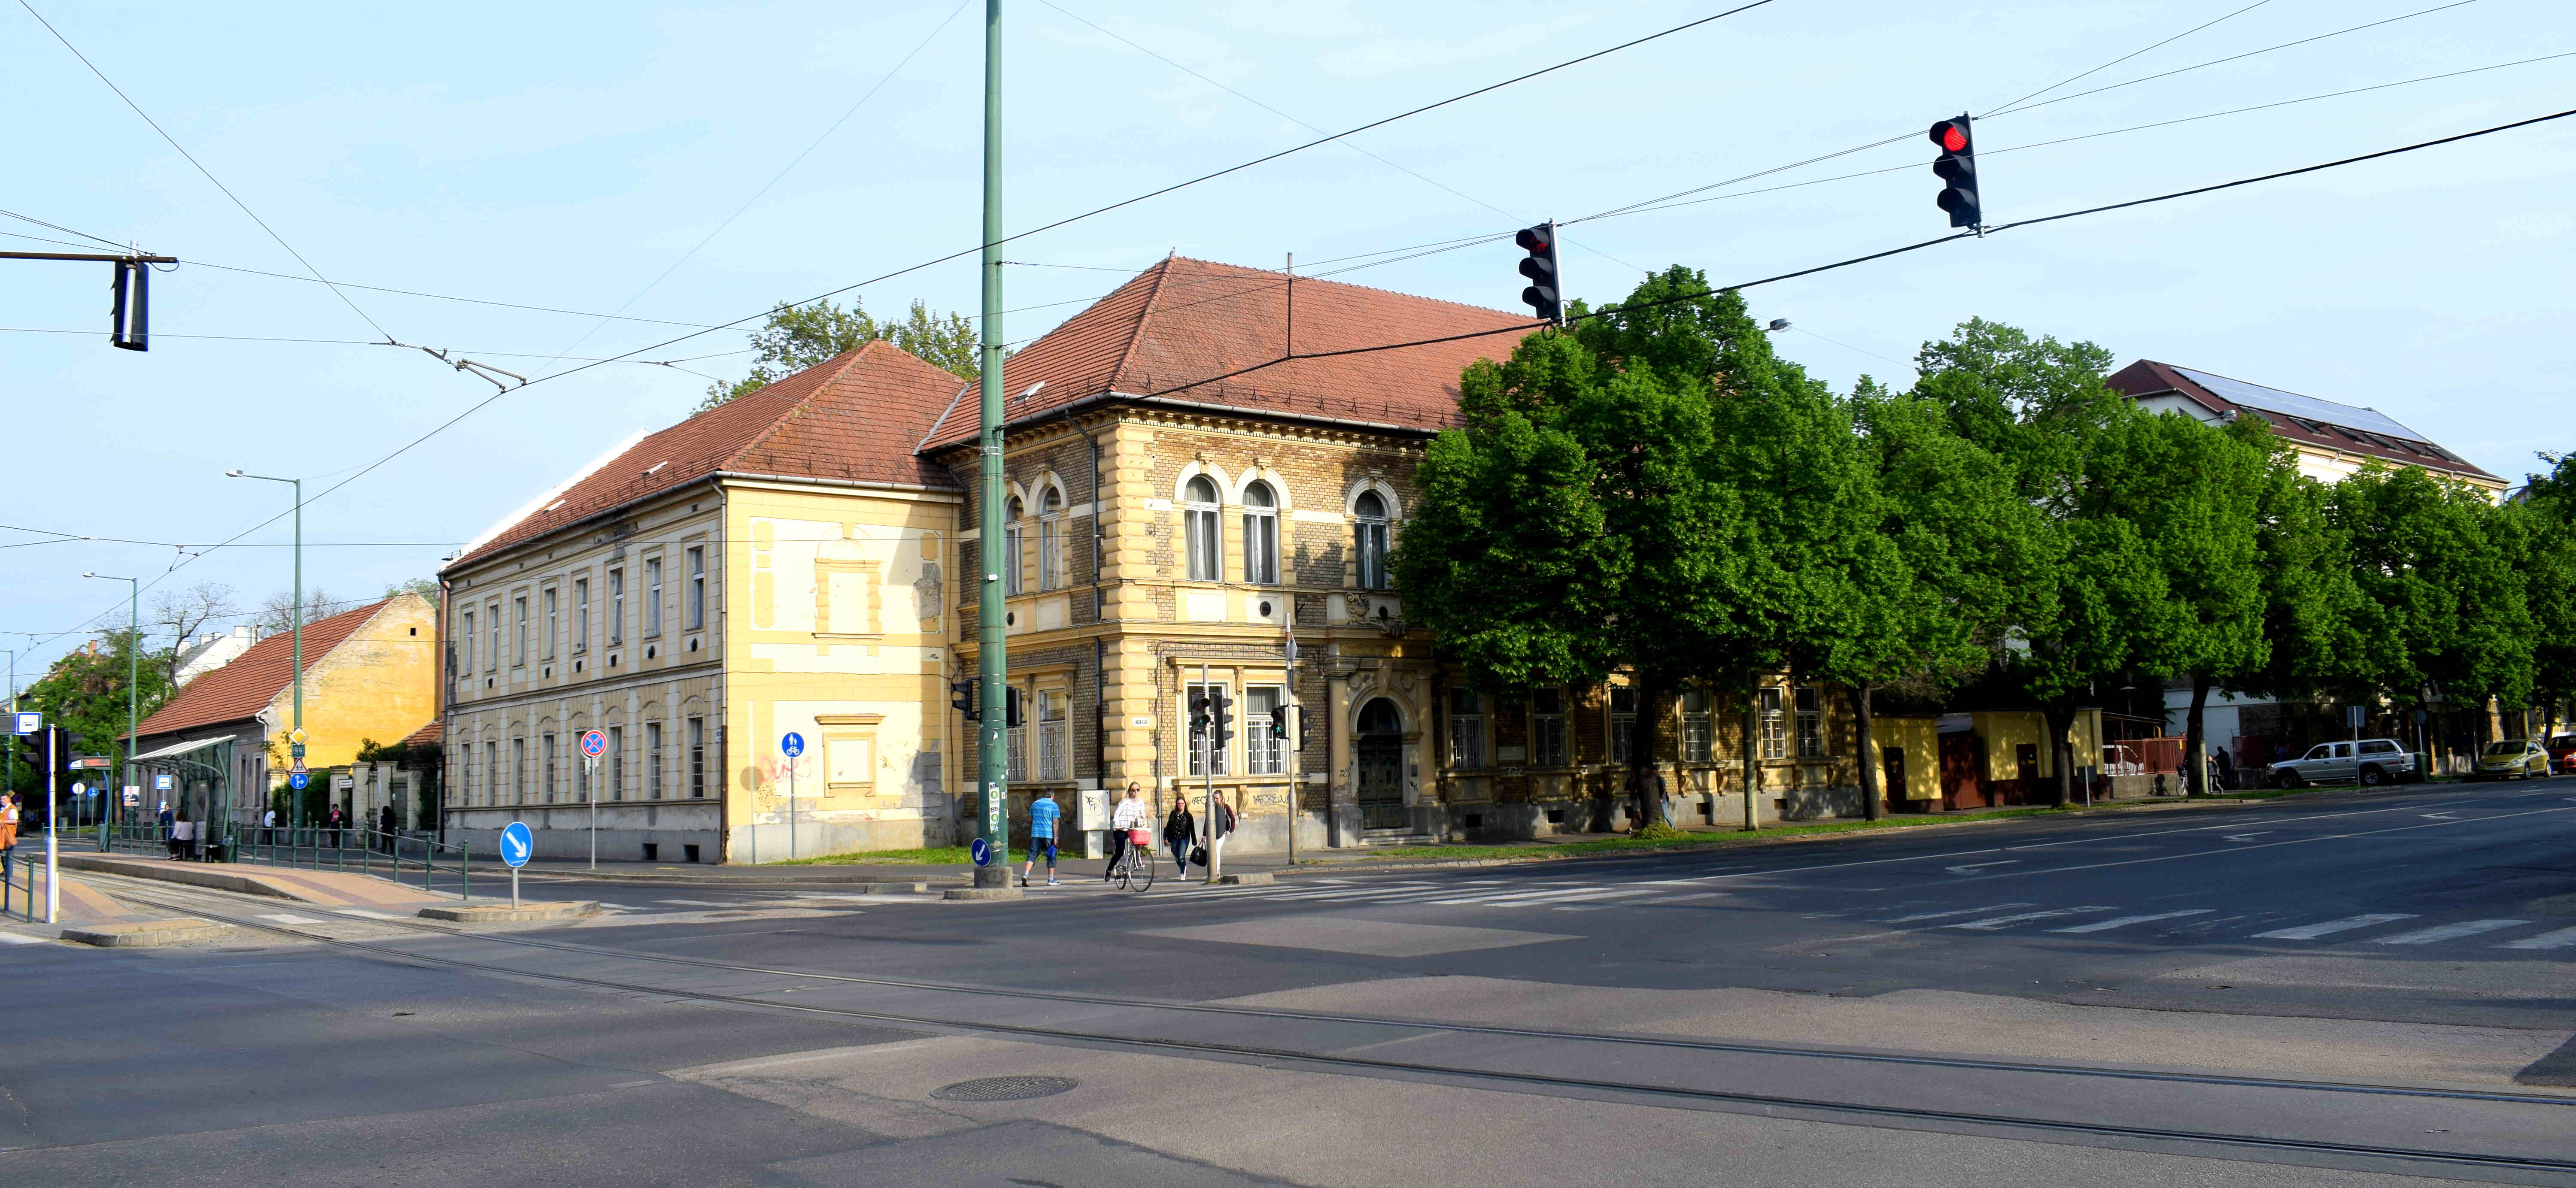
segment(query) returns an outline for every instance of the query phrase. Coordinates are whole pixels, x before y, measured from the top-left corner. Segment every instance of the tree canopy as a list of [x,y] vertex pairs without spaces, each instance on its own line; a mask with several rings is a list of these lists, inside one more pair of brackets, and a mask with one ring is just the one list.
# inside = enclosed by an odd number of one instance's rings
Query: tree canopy
[[904,320],[881,320],[868,313],[856,297],[845,310],[828,300],[802,305],[780,302],[749,338],[758,355],[749,375],[738,381],[713,383],[696,411],[700,413],[874,340],[885,339],[930,363],[970,380],[978,375],[979,336],[974,324],[960,314],[932,312],[922,300],[913,301]]

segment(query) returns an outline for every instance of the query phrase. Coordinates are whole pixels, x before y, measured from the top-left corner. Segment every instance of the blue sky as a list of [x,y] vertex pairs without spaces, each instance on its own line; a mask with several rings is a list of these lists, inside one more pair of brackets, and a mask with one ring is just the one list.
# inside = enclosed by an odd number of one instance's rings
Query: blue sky
[[[417,351],[365,344],[383,333],[539,376],[972,246],[977,225],[982,5],[781,3],[731,6],[455,3],[396,20],[342,4],[216,6],[39,0],[42,13],[301,255],[333,280],[577,311],[545,313],[348,289],[189,265],[154,278],[154,350],[138,355],[105,344],[107,265],[0,262],[0,386],[11,426],[5,525],[205,546],[285,509],[286,488],[219,477],[227,468],[338,481],[494,392]],[[1765,7],[1010,246],[1008,336],[1030,338],[1169,251],[1256,266],[1324,261],[1578,217],[1896,136],[1894,143],[1701,195],[1714,200],[1571,227],[1568,289],[1599,301],[1674,261],[1743,280],[1927,238],[1944,230],[1921,128],[1964,109],[1982,113],[2220,17],[2226,19],[2043,95],[2065,96],[2440,5],[2444,0],[1939,5],[1777,0]],[[2534,470],[2533,450],[2576,448],[2569,407],[2576,119],[2395,159],[1963,243],[1751,291],[1757,313],[1794,319],[1780,346],[1840,388],[1864,372],[1904,381],[1916,345],[1972,315],[2383,411],[2508,477]],[[1723,4],[1009,2],[1006,225],[1017,231],[1284,147],[1355,125],[1721,10]],[[2576,11],[2547,0],[2470,0],[2439,12],[1979,121],[1988,220],[2030,217],[2352,155],[2576,106],[2576,57],[2486,68],[2576,50]],[[619,438],[682,418],[709,382],[746,369],[743,332],[725,329],[638,355],[685,368],[610,363],[504,397],[307,508],[307,583],[348,598],[433,571],[439,557]],[[20,119],[0,208],[199,263],[301,275],[302,266],[19,7],[0,9],[0,94]],[[288,550],[86,542],[0,549],[1,646],[22,650],[21,678],[123,598],[84,571],[236,586],[246,603],[287,584]],[[1338,279],[1499,307],[1515,303],[1517,253],[1505,242],[1384,263]],[[975,269],[963,259],[860,290],[871,309],[975,309]],[[2477,73],[2007,153],[2020,146],[2471,69]],[[0,232],[66,237],[1,217]],[[281,520],[243,543],[287,540]]]

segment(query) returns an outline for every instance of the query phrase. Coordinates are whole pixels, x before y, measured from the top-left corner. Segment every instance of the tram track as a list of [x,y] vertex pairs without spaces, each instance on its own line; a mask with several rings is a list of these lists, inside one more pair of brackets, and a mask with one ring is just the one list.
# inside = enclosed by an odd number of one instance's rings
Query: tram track
[[[1069,1028],[785,1002],[762,997],[545,971],[414,951],[393,945],[331,936],[294,925],[210,910],[201,903],[170,902],[119,889],[120,899],[386,959],[597,989],[760,1009],[855,1022],[1194,1056],[1245,1059],[1321,1069],[1446,1079],[1490,1086],[1622,1095],[1659,1100],[1794,1111],[1934,1126],[1988,1127],[2035,1135],[2080,1136],[2310,1155],[2576,1175],[2576,1160],[2219,1131],[2053,1119],[1431,1063],[1208,1040],[1099,1033]],[[1012,999],[1506,1037],[2039,1075],[2150,1081],[2242,1088],[2428,1098],[2516,1105],[2576,1106],[2575,1097],[2114,1069],[1955,1057],[1915,1056],[1498,1026],[959,985],[790,970],[594,947],[369,919],[365,923],[435,936],[738,973]]]

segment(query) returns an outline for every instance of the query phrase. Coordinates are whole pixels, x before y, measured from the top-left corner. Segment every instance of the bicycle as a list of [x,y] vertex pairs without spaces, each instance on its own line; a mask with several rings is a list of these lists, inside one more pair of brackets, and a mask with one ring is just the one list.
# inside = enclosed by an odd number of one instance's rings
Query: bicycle
[[1132,839],[1110,871],[1114,884],[1121,890],[1144,892],[1152,887],[1155,877],[1155,865],[1152,848],[1148,842],[1140,842]]

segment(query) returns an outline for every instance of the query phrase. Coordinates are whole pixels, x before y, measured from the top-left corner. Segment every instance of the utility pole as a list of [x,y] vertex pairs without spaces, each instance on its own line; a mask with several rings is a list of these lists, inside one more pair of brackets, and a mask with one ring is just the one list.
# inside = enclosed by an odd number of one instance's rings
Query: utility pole
[[[8,684],[6,694],[13,732],[16,725],[18,687],[15,680],[15,650],[0,649],[7,654]],[[0,783],[0,794],[14,795],[14,763],[16,751],[15,737],[14,732],[5,750],[5,783]],[[0,877],[5,877],[5,867],[0,867]]]
[[1203,765],[1205,796],[1204,830],[1207,841],[1208,861],[1205,867],[1205,881],[1213,886],[1217,881],[1216,863],[1219,859],[1217,802],[1214,784],[1215,766],[1223,730],[1223,713],[1210,680],[1210,666],[1203,661],[1201,667],[1201,694],[1208,699],[1210,711],[1208,728],[1205,734],[1205,758]]
[[979,554],[984,572],[980,588],[978,665],[981,717],[978,744],[978,835],[989,848],[989,863],[974,870],[975,887],[1008,888],[1006,812],[1007,755],[1005,737],[1007,663],[1001,564],[1017,564],[1017,557],[1002,559],[996,551],[1003,539],[1004,462],[1002,437],[1005,341],[1002,330],[1002,229],[1001,0],[986,1],[979,385]]
[[[293,724],[290,734],[290,770],[301,770],[304,753],[303,704],[301,631],[303,606],[301,580],[302,541],[301,524],[301,480],[248,474],[238,469],[226,472],[226,477],[241,477],[288,483],[294,487],[294,532],[293,587],[291,613],[292,647]],[[291,826],[300,829],[304,797],[299,789],[290,799],[292,812]]]

